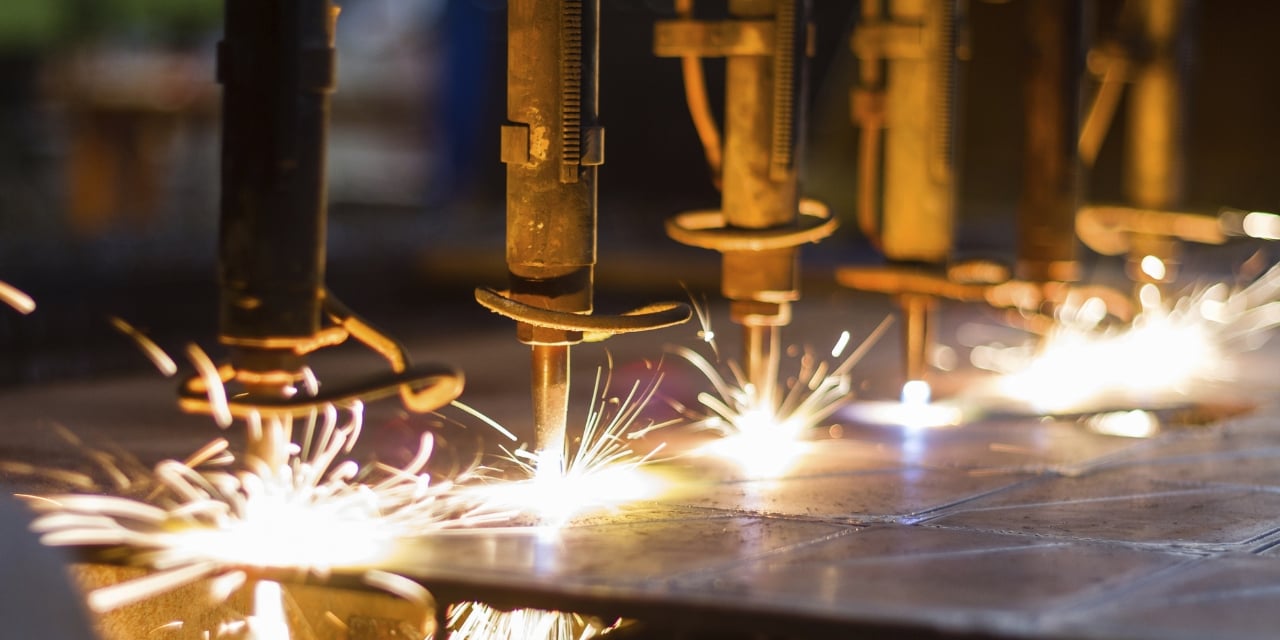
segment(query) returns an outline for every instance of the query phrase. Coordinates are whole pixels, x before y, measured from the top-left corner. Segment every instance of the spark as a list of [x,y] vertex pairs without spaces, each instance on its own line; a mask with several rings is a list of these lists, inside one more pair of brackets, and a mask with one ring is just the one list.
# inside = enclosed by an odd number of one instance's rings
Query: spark
[[193,364],[204,383],[215,423],[220,427],[225,429],[233,423],[233,418],[227,398],[225,388],[217,367],[209,356],[196,343],[189,343],[186,350],[188,357]]
[[1267,240],[1280,240],[1280,217],[1272,213],[1256,211],[1251,211],[1244,216],[1242,222],[1242,229],[1247,236]]
[[448,640],[587,640],[605,635],[625,624],[621,619],[608,626],[601,621],[572,613],[534,609],[520,609],[502,611],[477,602],[467,602],[452,606],[448,612],[447,626],[449,630]]
[[[165,460],[153,469],[157,490],[144,500],[106,495],[54,495],[30,504],[40,515],[32,526],[46,545],[128,546],[153,572],[140,578],[93,591],[88,600],[93,611],[105,612],[205,578],[213,578],[209,594],[215,603],[237,589],[253,569],[285,569],[324,577],[334,570],[363,571],[390,558],[399,539],[508,519],[510,515],[463,495],[457,486],[471,478],[465,474],[453,480],[436,480],[424,471],[432,450],[431,434],[423,434],[417,456],[403,468],[379,464],[363,466],[343,457],[351,452],[361,429],[363,406],[357,402],[343,410],[330,406],[306,420],[304,445],[291,444],[287,462],[274,469],[251,456],[237,465],[221,439],[201,449],[185,461]],[[275,428],[289,417],[258,416],[260,421]]]
[[[846,404],[851,399],[852,383],[851,370],[891,325],[893,318],[887,317],[846,357],[843,352],[850,342],[848,331],[843,333],[831,352],[832,361],[818,360],[807,349],[799,359],[797,376],[787,382],[786,392],[779,394],[773,389],[759,389],[745,378],[740,365],[731,360],[725,363],[726,374],[704,354],[684,346],[672,346],[667,349],[692,364],[711,384],[713,392],[702,392],[696,397],[701,408],[696,410],[674,402],[676,409],[692,421],[694,427],[716,434],[721,437],[700,449],[699,453],[729,460],[751,475],[770,476],[782,473],[805,448],[801,442],[803,437]],[[704,326],[699,336],[711,333],[707,316],[700,311],[698,317]]]
[[661,479],[644,469],[665,447],[665,442],[641,454],[631,446],[631,442],[651,431],[665,427],[670,423],[648,423],[643,426],[637,425],[641,413],[656,394],[662,375],[655,375],[646,383],[636,380],[625,397],[611,396],[612,363],[607,367],[598,368],[592,394],[593,398],[581,437],[574,442],[566,441],[562,452],[532,452],[525,449],[505,450],[505,458],[524,477],[519,480],[494,482],[476,487],[488,503],[508,505],[525,510],[535,516],[545,525],[558,528],[574,517],[588,512],[614,508],[626,503],[653,497],[662,491],[664,484]]
[[1024,402],[1039,412],[1055,413],[1096,409],[1114,403],[1182,401],[1203,385],[1233,380],[1235,371],[1232,355],[1257,346],[1280,321],[1280,266],[1275,266],[1249,285],[1233,288],[1222,282],[1198,288],[1181,297],[1166,301],[1154,285],[1145,285],[1139,290],[1140,311],[1128,326],[1104,328],[1095,300],[1070,302],[1058,311],[1056,326],[1045,335],[1039,345],[1023,344],[1010,347],[997,344],[977,345],[970,354],[973,365],[1002,374],[996,382],[998,395]]
[[34,300],[27,294],[13,286],[3,281],[0,281],[0,302],[3,302],[17,311],[25,315],[34,311],[36,307]]
[[119,317],[109,316],[109,321],[116,330],[133,340],[138,347],[151,361],[161,373],[167,377],[171,377],[177,373],[177,366],[173,359],[166,353],[153,341],[147,336]]
[[1156,281],[1163,281],[1167,275],[1167,268],[1165,262],[1155,255],[1145,255],[1140,262],[1140,268],[1143,273]]

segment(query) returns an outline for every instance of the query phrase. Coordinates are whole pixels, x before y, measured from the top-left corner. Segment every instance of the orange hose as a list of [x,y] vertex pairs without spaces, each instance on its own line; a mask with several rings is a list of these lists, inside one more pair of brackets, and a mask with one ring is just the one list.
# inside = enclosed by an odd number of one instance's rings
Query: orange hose
[[[681,56],[683,79],[687,102],[691,117],[704,151],[705,157],[713,175],[713,180],[717,189],[721,188],[722,157],[721,136],[709,103],[703,70],[700,58],[692,55]],[[676,0],[675,7],[677,14],[683,19],[693,19],[693,0]]]

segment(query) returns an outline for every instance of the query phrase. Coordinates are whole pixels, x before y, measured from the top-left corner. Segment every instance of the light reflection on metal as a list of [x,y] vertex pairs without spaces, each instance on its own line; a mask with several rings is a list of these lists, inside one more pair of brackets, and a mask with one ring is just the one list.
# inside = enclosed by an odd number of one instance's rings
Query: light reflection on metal
[[1246,287],[1233,289],[1223,282],[1200,288],[1182,297],[1167,301],[1153,285],[1141,287],[1139,294],[1142,310],[1129,326],[1105,328],[1084,305],[1062,307],[1057,324],[1038,345],[1025,344],[1015,346],[987,345],[975,347],[970,355],[973,365],[1003,374],[995,383],[998,395],[1024,402],[1036,411],[1054,413],[1094,409],[1112,402],[1131,405],[1135,401],[1151,403],[1185,400],[1204,384],[1231,380],[1235,374],[1233,355],[1256,346],[1268,330],[1280,323],[1280,267],[1274,267]]
[[125,546],[155,571],[141,578],[98,589],[88,596],[92,610],[103,613],[209,577],[215,603],[239,589],[253,569],[282,569],[323,576],[336,569],[359,572],[391,557],[397,539],[505,520],[511,515],[461,492],[457,484],[472,478],[466,475],[452,481],[434,480],[424,471],[433,449],[430,435],[424,435],[417,455],[406,467],[362,466],[342,457],[350,453],[361,432],[362,405],[347,408],[348,419],[341,423],[338,408],[332,407],[306,421],[302,445],[290,445],[288,464],[271,469],[252,457],[237,464],[225,440],[216,440],[185,461],[167,460],[155,466],[153,495],[141,500],[107,495],[53,495],[29,503],[40,515],[32,526],[50,546]]
[[248,621],[248,639],[253,640],[289,640],[291,636],[284,608],[283,593],[280,583],[264,580],[255,583],[253,596],[254,610]]
[[605,635],[627,623],[619,619],[608,625],[597,619],[573,613],[532,609],[499,610],[478,602],[465,602],[451,607],[448,613],[447,626],[449,630],[447,640],[587,640]]
[[[847,332],[843,333],[832,352],[832,361],[820,360],[807,350],[799,359],[797,375],[786,382],[786,389],[758,389],[736,361],[730,360],[724,364],[727,373],[700,352],[681,346],[672,346],[667,349],[689,362],[711,383],[714,392],[702,392],[696,396],[701,409],[694,409],[675,402],[675,408],[692,421],[693,426],[722,436],[699,449],[699,453],[730,461],[752,477],[770,477],[784,473],[807,447],[802,441],[809,433],[848,402],[852,391],[851,370],[893,322],[888,316],[846,357],[842,351],[850,342]],[[699,333],[715,352],[713,335],[704,312],[698,312],[704,326]]]

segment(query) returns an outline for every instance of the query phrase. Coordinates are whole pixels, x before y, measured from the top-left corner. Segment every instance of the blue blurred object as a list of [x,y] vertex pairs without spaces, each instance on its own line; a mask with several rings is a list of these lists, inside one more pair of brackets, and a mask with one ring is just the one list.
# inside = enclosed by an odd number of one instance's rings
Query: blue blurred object
[[91,630],[88,616],[81,606],[82,598],[68,580],[65,557],[57,550],[43,546],[28,528],[31,517],[27,510],[8,497],[7,492],[0,491],[0,619],[4,625],[0,637],[9,638],[73,640],[92,640],[96,637]]

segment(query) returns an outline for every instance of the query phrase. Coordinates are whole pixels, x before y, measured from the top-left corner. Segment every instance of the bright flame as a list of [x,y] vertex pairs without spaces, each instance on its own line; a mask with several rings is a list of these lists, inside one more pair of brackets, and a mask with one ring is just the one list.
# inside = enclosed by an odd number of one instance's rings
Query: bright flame
[[974,365],[1004,374],[997,382],[1001,395],[1023,401],[1042,413],[1092,409],[1111,400],[1130,402],[1137,400],[1154,401],[1187,395],[1200,383],[1228,380],[1234,376],[1232,354],[1255,346],[1263,333],[1280,323],[1280,267],[1274,267],[1249,286],[1234,290],[1221,282],[1170,302],[1164,302],[1157,287],[1148,284],[1138,291],[1142,308],[1129,327],[1102,329],[1098,313],[1083,306],[1066,305],[1060,311],[1057,324],[1038,346],[1024,345],[1013,347],[990,345],[975,348],[970,356]]
[[911,406],[923,406],[929,404],[932,398],[932,393],[931,386],[925,380],[910,380],[903,384],[901,395],[901,404]]
[[637,453],[628,442],[664,425],[650,423],[640,429],[636,425],[639,415],[657,391],[662,376],[656,376],[644,387],[636,380],[625,398],[611,397],[609,393],[612,375],[611,368],[608,375],[598,369],[593,392],[593,399],[581,438],[575,443],[566,440],[563,451],[530,452],[522,449],[507,453],[507,460],[514,463],[527,479],[492,483],[475,487],[471,491],[483,493],[486,503],[507,505],[533,513],[545,524],[557,527],[586,512],[613,508],[623,504],[656,496],[666,487],[663,480],[643,469],[666,445],[660,445],[644,454]]
[[[728,376],[703,354],[682,346],[671,346],[669,350],[689,362],[703,374],[712,385],[714,393],[702,392],[697,397],[702,410],[693,410],[679,403],[674,406],[697,427],[717,434],[722,437],[699,449],[699,453],[729,460],[749,475],[760,477],[776,476],[786,471],[807,448],[800,440],[848,402],[852,391],[852,369],[891,324],[892,318],[885,318],[853,352],[839,361],[850,341],[849,333],[844,331],[830,354],[839,364],[817,359],[807,350],[799,359],[797,376],[787,382],[785,393],[777,393],[775,389],[759,389],[749,383],[737,362],[727,361]],[[704,325],[698,336],[713,335],[706,314],[700,310],[697,316]],[[714,353],[718,353],[713,341],[707,340]]]
[[1140,410],[1130,410],[1128,411],[1106,412],[1089,417],[1086,424],[1089,429],[1099,434],[1132,438],[1149,438],[1159,433],[1160,425],[1159,419],[1152,413]]
[[731,461],[740,469],[752,477],[773,477],[783,474],[809,447],[801,440],[810,427],[817,426],[816,419],[813,424],[807,424],[802,420],[780,420],[768,410],[752,409],[732,418],[736,432],[715,440],[698,449],[699,453]]
[[[96,590],[89,597],[91,608],[102,613],[212,575],[214,601],[224,599],[243,583],[248,567],[294,568],[324,576],[334,568],[363,569],[388,557],[396,539],[506,519],[510,515],[463,494],[456,482],[434,481],[424,470],[432,451],[432,438],[424,434],[417,457],[402,469],[379,464],[365,467],[339,457],[351,452],[361,428],[362,406],[358,403],[348,410],[349,419],[339,425],[340,412],[334,406],[307,421],[303,446],[294,445],[287,463],[274,470],[252,460],[237,471],[226,469],[235,462],[224,440],[217,440],[185,462],[166,460],[155,467],[156,490],[146,501],[103,495],[63,495],[32,501],[31,506],[43,514],[31,525],[47,545],[127,545],[156,572],[141,578]],[[262,419],[269,428],[288,418],[273,417]]]
[[925,380],[910,380],[903,384],[899,402],[862,402],[852,406],[844,413],[859,422],[881,425],[895,425],[913,429],[938,428],[956,426],[963,421],[963,411],[960,407],[944,403],[932,403],[932,388]]

